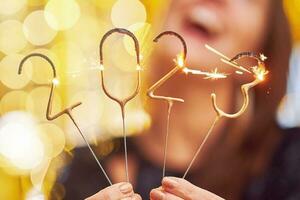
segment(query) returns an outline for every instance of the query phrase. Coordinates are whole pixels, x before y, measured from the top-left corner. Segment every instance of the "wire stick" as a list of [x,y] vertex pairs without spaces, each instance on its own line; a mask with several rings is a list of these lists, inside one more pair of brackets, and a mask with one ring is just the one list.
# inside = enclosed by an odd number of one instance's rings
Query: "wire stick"
[[216,124],[220,118],[221,117],[217,116],[216,117],[213,122],[206,135],[204,139],[197,150],[193,158],[184,174],[182,178],[185,179],[188,173],[195,161],[197,157],[201,151],[206,142],[211,134]]
[[163,177],[162,175],[163,179],[165,177],[166,165],[167,157],[168,141],[169,136],[170,122],[170,117],[173,104],[173,101],[168,101],[168,106],[167,121],[166,133],[165,138],[164,154],[163,169]]
[[69,112],[68,115],[77,129],[81,136],[84,141],[92,154],[92,155],[97,163],[101,170],[105,176],[110,185],[112,185],[112,183],[106,172],[100,163],[100,162],[97,157],[90,145],[83,133],[79,127],[73,116],[71,112]]
[[129,182],[128,161],[127,143],[127,137],[125,123],[125,107],[123,106],[121,106],[122,118],[123,135],[124,150],[125,164],[125,165],[126,181]]

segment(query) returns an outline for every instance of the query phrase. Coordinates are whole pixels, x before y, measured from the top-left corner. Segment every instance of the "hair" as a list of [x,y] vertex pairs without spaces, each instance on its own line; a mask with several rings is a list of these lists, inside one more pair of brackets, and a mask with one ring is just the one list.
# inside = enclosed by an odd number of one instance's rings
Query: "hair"
[[[286,87],[289,64],[289,59],[292,47],[291,42],[291,36],[288,21],[283,9],[282,0],[277,0],[269,4],[271,5],[265,43],[263,44],[261,49],[269,58],[266,63],[269,71],[268,78],[264,84],[261,84],[254,89],[255,93],[254,102],[254,116],[250,121],[251,126],[246,129],[248,131],[241,133],[234,133],[234,130],[227,129],[225,134],[216,144],[218,148],[211,147],[212,154],[197,171],[197,177],[193,182],[227,199],[238,199],[247,186],[252,177],[257,176],[265,170],[274,153],[275,150],[281,140],[280,130],[276,122],[276,118],[277,108],[286,91]],[[237,134],[242,140],[235,139]]]

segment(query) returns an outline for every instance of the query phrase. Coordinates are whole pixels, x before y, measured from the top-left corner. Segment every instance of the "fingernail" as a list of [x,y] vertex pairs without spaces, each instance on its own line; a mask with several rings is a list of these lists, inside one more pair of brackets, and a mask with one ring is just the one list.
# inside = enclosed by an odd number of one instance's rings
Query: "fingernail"
[[178,185],[178,183],[174,180],[170,178],[164,178],[163,181],[163,186],[171,189],[177,187]]
[[163,192],[156,190],[152,190],[150,195],[152,196],[150,197],[156,200],[163,200],[165,195]]
[[128,183],[125,183],[119,186],[121,187],[119,187],[120,191],[124,194],[127,194],[131,192],[133,190],[132,185]]

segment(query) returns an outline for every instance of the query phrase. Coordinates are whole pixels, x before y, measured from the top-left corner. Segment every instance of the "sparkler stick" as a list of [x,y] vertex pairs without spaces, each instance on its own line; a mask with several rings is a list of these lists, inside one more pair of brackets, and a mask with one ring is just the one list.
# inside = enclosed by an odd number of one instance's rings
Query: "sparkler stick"
[[[234,58],[230,59],[225,58],[231,63],[237,63],[234,61],[236,61],[244,57],[247,57],[256,59],[258,63],[258,66],[252,67],[252,69],[251,73],[254,74],[254,81],[242,85],[241,87],[241,91],[243,95],[244,102],[241,108],[238,112],[232,114],[228,113],[225,112],[218,107],[216,101],[216,94],[214,93],[211,94],[212,101],[212,105],[217,115],[216,116],[203,141],[202,142],[196,152],[183,176],[183,180],[184,179],[195,161],[212,132],[216,124],[219,120],[219,119],[223,117],[232,118],[236,118],[242,115],[246,110],[249,104],[249,93],[248,95],[249,90],[257,85],[263,81],[265,76],[268,72],[265,68],[264,60],[267,58],[262,54],[259,56],[251,52],[244,52],[237,55]],[[223,56],[221,57],[225,57],[219,51],[217,54]],[[214,50],[215,49],[210,48],[215,52],[218,52]],[[241,69],[245,69],[243,66]]]
[[77,129],[84,141],[88,148],[101,170],[105,176],[110,185],[112,185],[112,183],[97,157],[96,155],[89,144],[85,136],[79,127],[73,116],[72,110],[82,104],[81,102],[76,103],[54,115],[51,114],[52,108],[53,98],[55,86],[59,84],[59,82],[57,78],[56,71],[55,67],[52,61],[46,56],[42,54],[38,53],[32,53],[23,58],[19,65],[18,75],[19,73],[19,76],[22,72],[22,68],[24,64],[29,58],[34,57],[40,57],[44,59],[49,63],[52,68],[53,72],[53,78],[52,80],[50,94],[47,107],[46,116],[47,120],[52,121],[65,114],[69,117]]
[[176,65],[173,69],[164,76],[150,87],[147,92],[147,94],[150,98],[159,100],[166,101],[168,106],[167,121],[164,150],[163,172],[162,176],[164,177],[165,176],[166,166],[167,155],[168,143],[169,132],[170,122],[170,117],[172,109],[174,102],[179,102],[183,103],[184,101],[183,99],[179,98],[171,97],[167,96],[155,95],[154,92],[160,87],[169,79],[174,75],[180,70],[182,70],[184,66],[187,53],[187,47],[185,42],[182,36],[181,37],[178,33],[171,31],[165,31],[156,36],[153,41],[158,42],[161,37],[165,35],[170,35],[174,36],[179,39],[182,45],[182,53],[177,56],[177,60],[175,61]]
[[[140,91],[141,73],[142,67],[141,69],[140,62],[140,54],[139,43],[137,39],[133,33],[125,29],[120,28],[116,28],[109,31],[102,37],[99,48],[100,58],[100,67],[102,84],[102,88],[106,96],[117,103],[118,103],[121,109],[122,119],[123,133],[124,145],[125,159],[125,163],[126,179],[128,183],[129,181],[128,166],[128,160],[126,136],[125,121],[125,108],[126,104],[138,95]],[[131,95],[126,98],[122,99],[117,98],[110,94],[105,85],[104,79],[103,48],[104,42],[112,33],[119,33],[127,35],[132,38],[133,41],[135,46],[136,57],[137,67],[136,66],[137,74],[137,85],[135,91]]]

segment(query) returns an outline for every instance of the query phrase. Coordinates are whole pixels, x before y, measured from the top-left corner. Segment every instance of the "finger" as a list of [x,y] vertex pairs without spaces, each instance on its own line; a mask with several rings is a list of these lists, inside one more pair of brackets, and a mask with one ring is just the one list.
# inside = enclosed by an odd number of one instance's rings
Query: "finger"
[[159,189],[153,189],[150,193],[150,199],[153,200],[183,200],[183,199],[172,194],[167,192],[165,192]]
[[138,194],[134,194],[132,198],[132,200],[142,200],[141,196]]
[[127,197],[131,197],[133,194],[133,188],[131,184],[129,183],[123,182],[121,183],[115,184],[104,189],[100,191],[96,194],[86,199],[87,200],[117,200],[122,199]]
[[200,188],[181,178],[171,177],[165,177],[162,182],[162,186],[165,191],[175,195],[184,199],[206,199],[217,200],[221,200],[223,199],[214,194],[210,192]]

